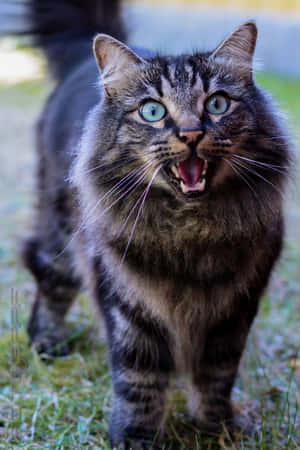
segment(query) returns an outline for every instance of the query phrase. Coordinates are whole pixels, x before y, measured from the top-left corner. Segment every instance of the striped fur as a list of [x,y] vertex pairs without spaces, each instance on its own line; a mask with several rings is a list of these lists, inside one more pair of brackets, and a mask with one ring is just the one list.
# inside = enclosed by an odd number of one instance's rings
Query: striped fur
[[[48,102],[38,127],[39,175],[39,199],[34,236],[24,247],[24,261],[36,278],[38,293],[28,328],[33,343],[42,351],[51,354],[66,353],[69,349],[58,346],[66,336],[64,317],[81,285],[87,286],[104,318],[113,381],[114,397],[110,426],[110,439],[114,447],[145,449],[159,447],[165,418],[169,380],[175,374],[184,373],[189,381],[188,407],[195,422],[203,432],[218,433],[224,424],[231,429],[234,424],[230,395],[250,327],[257,312],[259,301],[281,249],[283,236],[282,195],[290,168],[290,145],[285,131],[268,96],[255,85],[251,65],[257,31],[253,24],[244,24],[213,52],[176,56],[150,55],[141,50],[135,53],[125,45],[106,35],[97,36],[94,45],[96,60],[102,76],[99,80],[95,62],[89,55],[61,82]],[[192,152],[208,161],[206,193],[200,197],[185,197],[167,171],[172,163],[187,159]],[[140,104],[149,97],[165,105],[168,114],[159,122],[145,123],[139,112]],[[215,115],[207,113],[206,100],[215,92],[225,92],[231,104],[225,114]],[[202,137],[190,143],[181,136],[181,130],[200,128]],[[66,73],[62,63],[60,74]]]

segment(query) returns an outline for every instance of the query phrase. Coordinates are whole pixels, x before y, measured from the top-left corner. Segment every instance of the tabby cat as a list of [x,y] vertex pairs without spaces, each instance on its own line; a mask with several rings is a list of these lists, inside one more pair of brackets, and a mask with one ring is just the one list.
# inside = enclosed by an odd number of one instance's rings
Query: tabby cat
[[[30,32],[35,35],[35,43],[44,50],[57,85],[49,99],[37,127],[38,169],[37,209],[33,236],[24,244],[23,259],[36,280],[37,290],[28,327],[31,342],[40,352],[55,356],[69,353],[64,317],[80,288],[86,286],[96,301],[105,323],[114,392],[109,434],[112,445],[119,448],[149,449],[155,440],[158,448],[166,409],[166,394],[171,375],[184,373],[189,387],[188,406],[191,417],[201,432],[218,434],[224,426],[234,429],[234,417],[230,395],[247,337],[272,269],[281,251],[283,235],[282,196],[290,166],[290,147],[285,130],[268,95],[255,84],[252,67],[257,31],[253,22],[242,24],[213,51],[167,56],[144,50],[134,50],[118,40],[127,42],[117,0],[32,0],[25,4],[31,23]],[[92,36],[101,31],[94,39],[94,56],[92,52]]]

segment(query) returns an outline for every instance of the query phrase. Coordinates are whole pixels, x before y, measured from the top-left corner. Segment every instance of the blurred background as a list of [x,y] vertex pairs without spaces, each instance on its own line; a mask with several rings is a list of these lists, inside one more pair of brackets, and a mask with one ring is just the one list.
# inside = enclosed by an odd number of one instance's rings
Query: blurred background
[[[13,369],[18,363],[12,360],[8,344],[11,339],[14,305],[18,302],[19,343],[26,358],[31,361],[32,356],[28,351],[24,327],[28,314],[28,306],[33,294],[33,283],[29,276],[20,266],[17,255],[19,241],[29,230],[34,199],[34,177],[35,161],[33,128],[46,98],[53,86],[47,75],[45,62],[40,52],[26,47],[27,41],[10,37],[0,38],[0,367],[4,368],[0,375],[0,444],[1,433],[10,421],[4,412],[10,395],[7,385]],[[124,1],[124,17],[128,25],[130,45],[153,48],[165,52],[175,53],[195,50],[212,50],[229,33],[240,24],[250,19],[256,21],[259,33],[255,62],[257,83],[272,93],[284,114],[293,138],[296,154],[300,152],[300,0],[212,0],[205,2],[197,0],[146,0],[137,2]],[[262,303],[261,313],[249,344],[252,350],[242,370],[237,396],[243,403],[259,398],[261,402],[261,411],[266,411],[268,426],[278,427],[270,447],[259,446],[265,449],[283,448],[287,449],[300,448],[299,430],[300,366],[299,352],[300,328],[300,196],[299,170],[297,166],[286,197],[287,234],[285,251],[272,281],[269,293]],[[68,375],[61,370],[52,373],[51,369],[31,364],[26,373],[20,370],[21,377],[25,376],[22,390],[17,382],[14,387],[20,407],[32,398],[32,410],[28,407],[16,426],[24,426],[24,437],[32,438],[32,428],[28,425],[33,420],[36,400],[42,397],[42,402],[53,380],[53,392],[57,393],[60,380],[64,386]],[[88,331],[92,321],[86,299],[82,298],[70,315],[78,334]],[[79,366],[85,365],[87,371],[91,367],[90,348],[80,351]],[[76,430],[77,423],[63,412],[61,425]],[[47,382],[41,384],[31,385],[31,378],[38,380],[47,370]],[[58,439],[56,434],[47,428],[49,442],[55,444]],[[98,395],[93,385],[84,385],[92,398]],[[38,446],[29,448],[46,448],[42,434]],[[88,378],[97,384],[99,373]],[[2,27],[10,28],[10,22],[0,23]],[[70,364],[76,367],[76,353]],[[63,400],[65,393],[59,391],[58,396]],[[71,382],[72,396],[77,395]],[[27,424],[31,430],[27,436]],[[88,448],[107,448],[94,446]]]
[[133,6],[128,8],[129,25],[132,29],[131,39],[134,44],[147,46],[151,45],[164,51],[189,51],[194,48],[210,50],[230,32],[241,23],[248,20],[255,20],[259,29],[259,35],[256,55],[257,67],[268,71],[287,76],[300,77],[300,62],[299,53],[300,31],[300,1],[268,0],[215,0],[204,2],[198,0],[164,1],[141,1],[138,8]]
[[[295,148],[299,147],[300,122],[300,0],[146,0],[135,2],[127,0],[124,4],[123,13],[129,32],[129,43],[134,46],[152,48],[169,53],[188,52],[195,49],[208,50],[215,48],[222,39],[242,23],[248,20],[256,20],[259,32],[255,61],[256,77],[259,84],[271,91],[287,119],[295,144]],[[0,168],[0,212],[1,218],[0,229],[2,246],[9,247],[17,242],[15,235],[22,234],[30,217],[29,207],[32,203],[34,157],[33,132],[32,128],[45,99],[51,88],[51,81],[48,77],[45,62],[38,51],[26,47],[28,40],[5,37],[0,39],[0,156],[2,162]],[[288,231],[287,240],[295,242],[300,241],[300,196],[297,181],[291,184],[287,201]],[[16,18],[12,24],[7,21],[1,23],[1,29],[9,29],[16,26]],[[6,0],[0,0],[0,20],[5,7]],[[20,13],[17,20],[22,20],[22,2],[19,2]],[[0,258],[4,250],[0,251]]]

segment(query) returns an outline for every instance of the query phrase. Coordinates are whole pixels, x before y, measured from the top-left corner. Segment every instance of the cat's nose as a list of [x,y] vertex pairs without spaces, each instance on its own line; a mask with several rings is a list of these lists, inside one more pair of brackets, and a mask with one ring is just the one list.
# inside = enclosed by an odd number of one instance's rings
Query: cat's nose
[[203,129],[199,128],[195,128],[191,129],[187,128],[181,128],[179,131],[179,138],[184,142],[188,144],[194,144],[198,142],[203,136],[204,132]]

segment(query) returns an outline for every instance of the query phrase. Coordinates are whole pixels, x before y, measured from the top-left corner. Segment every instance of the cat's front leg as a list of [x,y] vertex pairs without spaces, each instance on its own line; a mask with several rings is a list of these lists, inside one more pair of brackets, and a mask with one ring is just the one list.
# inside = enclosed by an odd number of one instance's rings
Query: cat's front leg
[[65,248],[61,234],[61,230],[57,229],[54,239],[54,232],[51,234],[49,230],[43,230],[43,234],[25,242],[23,247],[22,254],[24,263],[31,272],[35,279],[37,287],[35,299],[31,309],[30,319],[27,326],[30,342],[37,350],[47,358],[66,355],[70,352],[70,348],[68,344],[68,334],[65,322],[65,316],[78,292],[80,285],[80,281],[74,271],[72,261],[72,254]]
[[[194,359],[193,366],[192,381],[190,387],[190,393],[188,403],[190,413],[200,430],[205,433],[212,434],[217,434],[223,431],[225,426],[229,432],[235,431],[239,426],[234,415],[230,397],[232,389],[236,376],[240,360],[246,341],[249,330],[257,309],[257,301],[253,300],[251,304],[245,295],[244,301],[239,302],[243,306],[235,311],[231,316],[217,322],[208,329],[206,336],[203,354],[200,360]],[[247,429],[251,429],[250,423]]]
[[155,321],[140,307],[131,307],[127,304],[119,302],[114,305],[106,314],[114,394],[113,401],[113,408],[110,423],[110,437],[112,446],[122,449],[149,449],[159,448],[159,442],[162,431],[166,402],[166,392],[170,374],[173,369],[173,361],[168,334],[165,328]]

